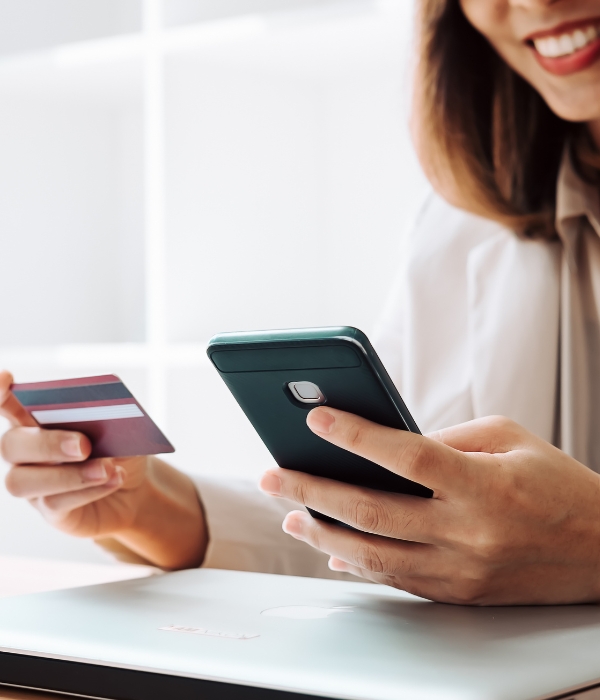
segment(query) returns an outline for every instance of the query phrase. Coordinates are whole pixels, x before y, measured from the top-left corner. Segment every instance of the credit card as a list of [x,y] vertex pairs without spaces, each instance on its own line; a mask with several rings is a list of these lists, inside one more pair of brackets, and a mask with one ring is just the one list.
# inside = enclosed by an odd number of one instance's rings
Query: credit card
[[11,388],[14,395],[26,410],[41,427],[51,429],[60,429],[81,432],[89,438],[92,444],[91,458],[139,456],[175,452],[174,448],[120,379],[114,375],[100,376],[45,382],[13,384]]

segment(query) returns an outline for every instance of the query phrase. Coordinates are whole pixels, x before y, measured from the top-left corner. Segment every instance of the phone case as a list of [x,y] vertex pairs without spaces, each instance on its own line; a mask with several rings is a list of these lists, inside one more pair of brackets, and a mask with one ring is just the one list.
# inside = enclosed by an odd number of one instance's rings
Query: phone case
[[[312,433],[306,425],[306,414],[315,406],[298,402],[288,387],[289,382],[305,381],[315,383],[324,394],[326,405],[358,415],[379,424],[416,433],[420,432],[393,383],[364,333],[352,327],[319,328],[219,334],[211,339],[207,351],[208,356],[280,467],[376,489],[425,497],[433,496],[430,489],[395,474],[368,460],[331,444]],[[314,517],[332,520],[313,512]]]

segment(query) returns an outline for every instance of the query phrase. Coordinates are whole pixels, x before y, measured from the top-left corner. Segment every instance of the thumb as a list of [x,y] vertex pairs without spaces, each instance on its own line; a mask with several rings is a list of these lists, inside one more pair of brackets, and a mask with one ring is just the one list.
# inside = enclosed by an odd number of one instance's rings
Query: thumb
[[491,454],[508,452],[514,450],[523,445],[526,430],[513,421],[502,416],[490,416],[477,419],[428,434],[428,437],[462,452],[472,453],[479,452]]

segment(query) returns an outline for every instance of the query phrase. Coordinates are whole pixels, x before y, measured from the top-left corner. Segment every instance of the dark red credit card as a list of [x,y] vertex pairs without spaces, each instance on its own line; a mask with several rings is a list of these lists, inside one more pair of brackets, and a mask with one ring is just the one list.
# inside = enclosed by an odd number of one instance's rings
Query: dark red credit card
[[121,457],[169,453],[174,452],[174,448],[120,379],[113,374],[93,377],[34,383],[13,384],[11,388],[14,395],[40,426],[50,429],[60,429],[81,432],[89,438],[92,444],[91,457]]

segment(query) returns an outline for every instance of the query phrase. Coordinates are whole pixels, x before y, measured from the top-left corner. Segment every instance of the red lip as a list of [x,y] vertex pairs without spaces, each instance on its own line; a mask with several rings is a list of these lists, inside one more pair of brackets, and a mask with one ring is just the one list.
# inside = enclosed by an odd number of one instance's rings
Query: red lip
[[531,45],[531,50],[539,64],[547,71],[558,76],[564,76],[576,73],[586,69],[596,62],[600,56],[600,37],[583,48],[575,51],[575,52],[566,56],[552,58],[543,56]]

